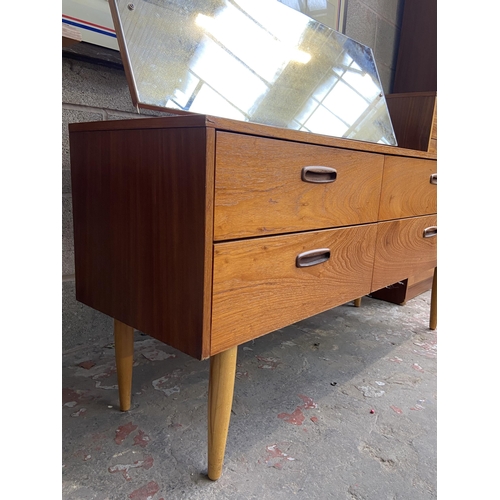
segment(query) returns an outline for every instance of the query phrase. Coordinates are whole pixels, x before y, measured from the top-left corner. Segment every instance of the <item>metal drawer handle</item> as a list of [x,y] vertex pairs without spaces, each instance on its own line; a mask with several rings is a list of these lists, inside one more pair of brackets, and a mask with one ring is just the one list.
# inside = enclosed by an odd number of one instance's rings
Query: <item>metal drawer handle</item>
[[317,249],[300,253],[296,258],[296,267],[300,268],[304,267],[308,267],[323,263],[329,260],[331,254],[329,248],[325,248],[321,249]]
[[301,178],[303,182],[320,183],[327,183],[334,182],[337,178],[337,173],[336,169],[330,167],[320,166],[307,166],[302,168],[301,174]]
[[432,226],[424,229],[423,236],[425,238],[429,238],[437,236],[437,226]]
[[435,173],[430,176],[430,183],[434,185],[437,185],[437,173]]

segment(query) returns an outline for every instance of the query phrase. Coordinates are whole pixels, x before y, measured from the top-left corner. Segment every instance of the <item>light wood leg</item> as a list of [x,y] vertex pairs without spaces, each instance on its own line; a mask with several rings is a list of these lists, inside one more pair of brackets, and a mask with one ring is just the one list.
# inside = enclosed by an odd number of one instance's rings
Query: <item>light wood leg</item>
[[362,298],[360,297],[354,300],[354,305],[355,307],[359,307],[361,306],[361,302]]
[[115,352],[119,392],[120,406],[120,411],[129,411],[131,404],[132,372],[133,370],[134,329],[115,319],[114,322],[114,330]]
[[221,476],[223,464],[231,412],[233,397],[236,370],[237,346],[236,346],[210,358],[210,370],[208,404],[208,477],[212,480],[216,480]]
[[437,326],[437,266],[434,270],[434,274],[433,278],[431,296],[430,316],[429,327],[430,329],[435,330]]

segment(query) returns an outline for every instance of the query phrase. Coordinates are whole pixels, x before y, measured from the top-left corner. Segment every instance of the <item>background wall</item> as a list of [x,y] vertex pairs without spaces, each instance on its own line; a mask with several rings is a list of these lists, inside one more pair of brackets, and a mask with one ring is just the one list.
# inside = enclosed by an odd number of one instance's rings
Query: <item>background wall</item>
[[[125,75],[123,70],[111,56],[108,63],[81,56],[76,48],[63,50],[62,71],[62,272],[62,320],[63,352],[90,343],[106,344],[113,341],[112,319],[76,301],[75,296],[72,210],[68,132],[68,124],[76,122],[110,120],[124,118],[138,118],[159,113],[141,111],[141,117],[133,108]],[[382,84],[386,94],[391,92],[395,68],[404,0],[348,0],[344,34],[373,49]]]
[[377,66],[385,94],[391,93],[397,59],[397,52],[399,44],[401,22],[404,8],[404,0],[348,0],[345,34],[359,42],[372,48],[374,53]]

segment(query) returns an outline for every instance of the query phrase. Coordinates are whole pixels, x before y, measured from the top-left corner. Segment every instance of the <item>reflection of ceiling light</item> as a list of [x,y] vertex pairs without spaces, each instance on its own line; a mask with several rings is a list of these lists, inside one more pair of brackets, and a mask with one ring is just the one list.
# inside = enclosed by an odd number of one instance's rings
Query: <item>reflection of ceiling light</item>
[[[281,45],[283,50],[283,55],[289,60],[300,63],[305,64],[309,62],[312,56],[308,53],[300,50],[294,47],[291,47],[281,41]],[[218,28],[214,19],[208,16],[202,14],[198,14],[195,20],[196,24],[217,38],[217,30],[221,27],[219,26]]]
[[300,50],[293,50],[290,59],[296,62],[302,63],[305,64],[310,61],[311,57],[312,56],[308,53]]
[[211,18],[207,16],[202,14],[198,14],[195,20],[195,23],[199,26],[209,31],[210,31],[213,26],[214,22],[213,18]]

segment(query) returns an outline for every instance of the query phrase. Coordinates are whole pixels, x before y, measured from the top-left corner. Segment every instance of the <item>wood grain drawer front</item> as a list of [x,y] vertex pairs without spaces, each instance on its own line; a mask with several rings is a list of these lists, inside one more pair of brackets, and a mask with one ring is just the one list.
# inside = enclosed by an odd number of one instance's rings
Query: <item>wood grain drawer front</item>
[[[214,235],[216,241],[246,237],[293,232],[372,222],[377,220],[383,165],[383,155],[278,140],[231,133],[218,132],[216,142],[216,158]],[[302,169],[308,166],[318,166],[335,169],[336,173],[321,174],[314,170],[306,175],[306,180],[302,180]],[[332,182],[316,182],[324,180]]]
[[377,233],[376,251],[373,276],[372,291],[378,290],[384,287],[411,276],[435,267],[437,259],[437,216],[433,215],[379,223]]
[[[431,214],[437,213],[437,162],[433,160],[397,157],[388,157],[385,160],[380,205],[379,220],[385,220]],[[431,178],[435,173],[436,175],[431,182]]]
[[[361,226],[247,240],[214,244],[214,268],[211,349],[212,355],[300,320],[369,293],[373,266],[376,231],[376,223]],[[329,258],[324,262],[306,267],[297,267],[296,256],[315,249],[330,249]],[[307,254],[303,263],[308,263]]]

